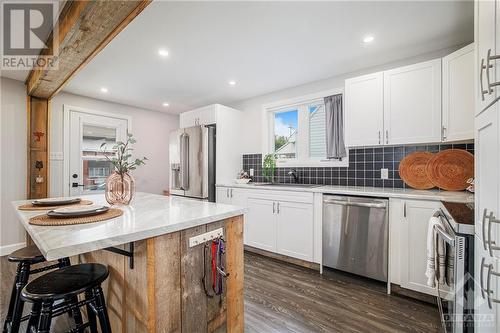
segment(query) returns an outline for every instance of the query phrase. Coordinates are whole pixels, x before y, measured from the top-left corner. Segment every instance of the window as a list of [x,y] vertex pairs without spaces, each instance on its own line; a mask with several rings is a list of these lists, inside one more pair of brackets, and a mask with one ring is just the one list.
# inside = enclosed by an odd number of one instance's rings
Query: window
[[298,115],[298,109],[274,113],[274,151],[279,159],[291,159],[296,158],[297,152],[297,145]]
[[[301,101],[297,100],[292,103],[288,101],[264,107],[265,117],[268,129],[266,141],[268,145],[266,149],[267,153],[274,153],[277,157],[277,165],[295,167],[305,166],[331,166],[348,167],[348,157],[341,160],[335,159],[327,159],[326,154],[326,139],[327,135],[326,126],[326,112],[323,97],[318,96],[315,98],[305,98]],[[335,93],[328,93],[323,96],[333,95]],[[337,89],[336,94],[340,93]]]

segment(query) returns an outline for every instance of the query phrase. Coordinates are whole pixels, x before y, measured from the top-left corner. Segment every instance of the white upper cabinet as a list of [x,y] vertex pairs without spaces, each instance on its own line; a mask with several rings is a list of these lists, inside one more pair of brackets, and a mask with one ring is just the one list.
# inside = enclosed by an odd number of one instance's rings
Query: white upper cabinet
[[[500,27],[500,23],[495,21],[496,10],[500,10],[500,5],[493,0],[485,0],[481,1],[475,1],[475,28],[476,54],[476,79],[478,83],[476,86],[476,114],[482,112],[496,97],[498,87],[493,87],[489,88],[488,83],[496,82],[496,74],[500,65],[500,60],[492,60],[491,57],[499,53],[495,46],[496,30]],[[488,53],[490,53],[490,59],[489,63],[490,67],[487,66],[488,62]]]
[[216,123],[217,104],[210,105],[180,114],[180,128],[186,128],[201,125],[207,125]]
[[475,100],[474,95],[474,54],[475,48],[473,43],[447,56],[442,59],[443,70],[442,95],[443,100],[442,119],[442,141],[448,141],[469,140],[474,138],[474,104]]
[[347,147],[364,146],[368,145],[371,146],[382,144],[382,137],[384,129],[383,108],[383,72],[380,72],[345,80],[345,104],[346,124],[345,139]]
[[386,144],[409,144],[441,142],[441,59],[436,59],[429,61],[399,68],[384,72],[384,125],[385,129],[384,138]]

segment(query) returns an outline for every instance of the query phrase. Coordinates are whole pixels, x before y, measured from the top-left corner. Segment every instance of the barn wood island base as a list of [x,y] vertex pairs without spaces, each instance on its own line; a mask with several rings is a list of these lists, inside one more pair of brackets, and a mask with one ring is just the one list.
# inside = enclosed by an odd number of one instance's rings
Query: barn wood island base
[[[73,263],[94,262],[109,265],[110,275],[104,287],[113,332],[211,332],[216,331],[243,332],[243,219],[244,209],[234,206],[197,201],[183,198],[138,193],[130,206],[119,206],[125,211],[121,217],[101,222],[68,226],[37,226],[29,224],[29,218],[43,212],[23,211],[17,210],[18,206],[29,201],[13,202],[20,221],[48,261],[70,256]],[[228,273],[223,296],[207,297],[201,282],[205,266],[210,267],[210,258],[204,257],[204,244],[190,247],[189,239],[193,237],[222,227],[226,244],[226,269]],[[92,195],[84,197],[99,204],[105,204],[104,195]],[[129,257],[122,255],[133,250],[133,268]],[[116,249],[122,249],[122,253],[116,253]]]

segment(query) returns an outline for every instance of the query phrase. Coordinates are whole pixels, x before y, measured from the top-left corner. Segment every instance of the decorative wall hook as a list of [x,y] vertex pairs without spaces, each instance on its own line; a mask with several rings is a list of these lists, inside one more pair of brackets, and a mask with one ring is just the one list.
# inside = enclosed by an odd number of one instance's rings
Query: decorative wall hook
[[42,137],[44,136],[44,133],[39,131],[35,131],[37,132],[33,132],[33,134],[36,138],[35,141],[40,142]]

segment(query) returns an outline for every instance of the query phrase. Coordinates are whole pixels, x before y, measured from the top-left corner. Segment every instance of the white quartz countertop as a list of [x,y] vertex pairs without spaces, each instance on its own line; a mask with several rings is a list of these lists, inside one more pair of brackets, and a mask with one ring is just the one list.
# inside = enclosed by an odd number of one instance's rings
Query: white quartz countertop
[[[127,206],[118,206],[125,212],[122,216],[109,220],[87,224],[64,226],[38,226],[29,224],[29,218],[47,211],[19,211],[17,207],[32,200],[16,201],[12,202],[20,221],[47,260],[53,260],[132,242],[178,231],[244,214],[246,208],[223,204],[206,202],[174,196],[164,196],[138,192],[135,196],[131,204]],[[81,197],[99,204],[108,205],[102,193],[98,195],[86,195]]]
[[217,184],[217,186],[224,187],[241,188],[259,190],[292,191],[299,192],[307,192],[344,195],[381,197],[388,198],[395,198],[429,200],[457,202],[461,202],[465,203],[474,201],[474,194],[469,192],[461,191],[460,192],[436,190],[420,190],[410,189],[390,188],[368,187],[342,186],[325,186],[321,185],[312,187],[303,187],[299,186],[295,187],[291,185],[284,186],[268,185],[256,185],[252,183],[246,184],[235,184]]

